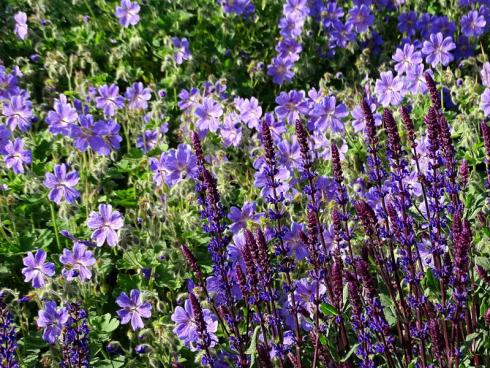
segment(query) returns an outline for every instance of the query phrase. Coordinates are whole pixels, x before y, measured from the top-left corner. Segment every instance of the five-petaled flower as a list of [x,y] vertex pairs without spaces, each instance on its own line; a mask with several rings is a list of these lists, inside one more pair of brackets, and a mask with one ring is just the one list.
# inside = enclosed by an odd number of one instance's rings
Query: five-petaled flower
[[117,245],[119,241],[119,237],[117,231],[122,228],[124,224],[124,220],[119,211],[113,211],[111,205],[107,204],[101,204],[99,207],[99,212],[92,211],[87,222],[88,227],[94,230],[91,236],[92,240],[96,242],[98,247],[100,247],[107,241],[108,245],[112,247]]
[[46,281],[46,277],[52,277],[55,273],[55,267],[54,263],[46,262],[47,255],[45,251],[39,248],[36,252],[34,256],[32,252],[28,252],[26,257],[23,258],[23,263],[25,267],[22,269],[22,273],[25,277],[24,281],[27,282],[31,281],[33,288],[44,288]]
[[57,308],[57,303],[53,301],[49,301],[45,303],[44,309],[39,310],[37,322],[37,327],[44,328],[43,335],[43,339],[50,344],[54,344],[61,333],[63,325],[67,322],[69,315],[67,309],[63,307]]
[[132,289],[129,296],[123,291],[116,300],[116,303],[122,308],[116,312],[121,319],[121,323],[124,324],[131,322],[131,326],[134,331],[144,327],[144,324],[142,318],[150,318],[152,306],[149,302],[144,302],[143,297],[140,291],[136,289]]
[[74,171],[67,172],[68,168],[65,164],[61,164],[54,167],[54,173],[45,173],[45,179],[43,183],[48,189],[51,189],[48,195],[49,199],[57,204],[59,204],[64,198],[69,205],[74,202],[81,194],[74,188],[79,181],[79,176],[78,172]]

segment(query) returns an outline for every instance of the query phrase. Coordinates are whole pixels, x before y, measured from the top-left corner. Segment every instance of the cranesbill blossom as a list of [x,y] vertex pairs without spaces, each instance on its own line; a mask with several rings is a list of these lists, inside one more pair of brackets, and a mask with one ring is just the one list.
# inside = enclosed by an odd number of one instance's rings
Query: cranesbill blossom
[[157,146],[159,134],[160,131],[157,129],[154,130],[148,130],[146,131],[142,134],[138,136],[137,140],[136,147],[140,149],[145,153]]
[[63,250],[63,254],[59,257],[60,261],[64,266],[62,273],[63,277],[67,280],[70,281],[78,277],[82,281],[90,280],[92,275],[91,268],[96,262],[92,251],[88,250],[84,244],[79,243],[75,243],[71,252],[68,248]]
[[279,105],[275,108],[275,112],[278,118],[285,120],[289,123],[295,122],[299,117],[299,111],[300,105],[303,101],[305,93],[302,91],[291,90],[290,92],[281,92],[279,96],[276,97],[275,102]]
[[121,0],[120,6],[117,6],[115,10],[115,15],[119,20],[120,24],[126,28],[130,25],[135,25],[139,22],[140,16],[139,18],[140,5],[136,1],[132,2],[129,0]]
[[352,24],[357,32],[360,33],[366,32],[370,26],[374,23],[374,15],[370,11],[368,6],[363,4],[359,6],[354,6],[349,12],[347,19],[347,24]]
[[391,70],[387,72],[382,72],[380,75],[380,79],[376,80],[375,91],[377,95],[378,99],[382,106],[386,107],[390,105],[397,105],[401,103],[403,96],[403,90],[404,84],[401,78],[397,77],[393,77]]
[[277,57],[272,59],[271,65],[268,65],[267,74],[272,77],[273,83],[281,85],[287,82],[291,81],[295,74],[291,69],[294,65],[294,62],[288,58]]
[[465,36],[470,37],[478,37],[482,35],[485,31],[486,21],[484,16],[480,14],[477,10],[472,10],[467,14],[463,15],[461,19],[461,31]]
[[108,155],[111,150],[119,150],[122,138],[119,134],[120,129],[120,125],[113,120],[100,120],[95,123],[94,128],[94,134],[102,138],[105,143],[103,146],[91,146],[94,151],[102,155]]
[[27,282],[31,281],[33,288],[43,288],[45,285],[46,277],[52,277],[55,273],[55,267],[54,263],[46,262],[47,253],[42,249],[38,249],[34,255],[30,252],[28,252],[26,257],[23,258],[23,263],[25,267],[22,269],[22,273],[25,277],[24,281]]
[[73,203],[81,194],[74,188],[79,181],[79,176],[78,172],[74,171],[67,172],[68,168],[65,164],[61,164],[54,167],[54,173],[45,173],[45,179],[43,183],[47,188],[51,189],[48,195],[49,199],[57,204],[59,204],[64,198],[67,203]]
[[490,116],[490,90],[488,87],[483,93],[481,97],[480,106],[480,107],[484,113],[485,116]]
[[233,13],[239,15],[247,16],[255,12],[255,7],[251,0],[217,0],[221,5],[223,9],[226,13]]
[[205,97],[201,105],[198,105],[195,110],[195,114],[198,118],[196,122],[196,125],[199,130],[205,132],[209,131],[214,132],[218,130],[220,122],[219,121],[219,117],[222,116],[223,112],[221,105],[210,97]]
[[[73,127],[71,135],[74,140],[74,147],[82,152],[86,151],[89,147],[96,152],[103,155],[106,155],[110,153],[110,147],[105,141],[102,135],[97,134],[95,131],[95,127],[96,125],[105,127],[105,121],[99,121],[95,123],[91,114],[87,114],[85,115],[80,115],[79,122],[80,124]],[[97,129],[97,131],[101,131],[102,127]]]
[[129,102],[129,108],[134,110],[141,109],[146,109],[148,106],[148,102],[151,97],[151,90],[147,87],[145,88],[142,82],[136,82],[126,90],[125,96]]
[[398,48],[392,58],[396,62],[395,69],[398,74],[406,73],[408,74],[418,64],[422,63],[422,59],[420,51],[415,51],[415,46],[411,44],[405,44],[402,49]]
[[150,167],[154,174],[153,179],[156,185],[160,186],[164,182],[171,187],[175,185],[187,177],[196,178],[198,174],[197,160],[189,146],[181,143],[176,149],[172,149],[162,154],[160,159],[154,158],[150,158]]
[[256,213],[256,202],[252,201],[253,202],[245,202],[241,208],[233,206],[231,207],[229,212],[228,217],[232,223],[230,226],[230,230],[235,234],[241,230],[247,228],[249,222],[258,224],[263,216],[264,218],[264,213]]
[[254,96],[249,99],[244,99],[237,97],[234,101],[237,108],[240,113],[240,118],[243,122],[247,124],[250,129],[259,129],[259,121],[262,114],[262,109],[258,101]]
[[31,109],[31,102],[21,95],[13,95],[8,101],[4,103],[2,113],[6,118],[6,123],[13,132],[17,126],[22,131],[26,131],[30,127],[31,119],[33,115]]
[[223,146],[226,147],[232,146],[237,148],[239,146],[242,138],[242,128],[239,117],[235,112],[231,112],[225,116],[223,124],[220,129],[220,135],[223,141]]
[[24,173],[24,164],[30,164],[32,161],[32,155],[31,151],[24,149],[24,141],[16,137],[14,141],[10,141],[5,145],[4,149],[5,153],[4,156],[4,161],[7,168],[11,168],[16,174]]
[[49,126],[48,130],[54,134],[70,135],[72,127],[77,120],[78,116],[76,109],[69,104],[65,95],[61,94],[58,99],[55,99],[54,106],[54,111],[50,111],[47,116],[46,121]]
[[99,212],[91,212],[87,221],[87,225],[90,229],[94,230],[91,237],[96,242],[98,247],[100,247],[107,241],[108,245],[112,247],[117,245],[119,241],[119,237],[117,231],[121,229],[124,224],[124,220],[119,211],[113,211],[111,205],[107,204],[99,204]]
[[450,51],[456,48],[456,46],[450,36],[444,38],[443,33],[439,32],[436,34],[430,34],[430,41],[424,41],[422,51],[426,56],[426,62],[434,67],[440,64],[444,66],[448,65],[454,58]]
[[140,291],[136,289],[132,289],[129,296],[123,291],[116,300],[116,303],[122,308],[117,311],[118,316],[121,320],[121,324],[126,324],[130,322],[133,332],[144,327],[144,324],[142,318],[151,318],[151,311],[152,307],[150,303],[143,300],[143,297]]
[[69,316],[66,308],[62,307],[57,308],[57,305],[55,301],[47,301],[44,306],[44,309],[41,309],[38,313],[37,326],[44,329],[43,334],[43,339],[50,344],[54,344],[60,335],[62,331],[63,326],[67,321]]
[[4,155],[5,153],[6,155],[5,146],[7,145],[12,134],[10,130],[6,125],[2,124],[0,124],[0,154]]
[[[198,335],[197,326],[194,313],[189,298],[184,302],[184,307],[177,306],[171,318],[175,323],[175,327],[173,330],[177,337],[183,341],[185,345],[189,347],[192,352],[197,350]],[[208,309],[202,309],[204,320],[206,325],[206,329],[211,341],[210,347],[215,346],[218,340],[215,334],[218,328],[218,322],[216,316]]]
[[119,88],[115,83],[110,85],[105,85],[101,86],[98,90],[99,95],[95,99],[97,108],[102,109],[106,116],[112,116],[115,114],[116,110],[124,106],[124,98],[119,93]]
[[398,17],[398,29],[401,33],[405,33],[410,37],[415,35],[417,30],[416,27],[418,15],[416,11],[410,11],[405,13],[401,13]]
[[20,11],[15,14],[14,18],[15,22],[15,26],[14,31],[15,33],[18,37],[19,38],[23,40],[26,38],[28,32],[27,17],[26,13],[21,11]]
[[[349,115],[346,106],[342,103],[336,104],[336,96],[329,96],[324,98],[317,104],[315,104],[310,114],[314,118],[313,122],[314,128],[325,132],[328,128],[333,132],[340,133],[344,131],[344,124],[341,119]],[[308,128],[313,129],[313,126]]]
[[488,87],[490,87],[490,64],[488,61],[483,64],[482,69],[480,73],[482,80],[482,82],[483,86]]
[[183,63],[184,60],[189,60],[191,56],[189,48],[189,42],[187,38],[184,38],[180,39],[176,37],[173,37],[172,40],[173,47],[175,48],[174,58],[175,62],[179,65]]

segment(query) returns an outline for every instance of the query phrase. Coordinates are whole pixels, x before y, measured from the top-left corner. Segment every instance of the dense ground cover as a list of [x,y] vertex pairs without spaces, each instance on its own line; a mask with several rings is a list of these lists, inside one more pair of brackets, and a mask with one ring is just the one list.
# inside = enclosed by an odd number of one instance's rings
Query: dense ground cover
[[178,0],[115,1],[89,0],[7,0],[1,3],[0,79],[0,366],[5,367],[400,367],[461,367],[490,366],[490,247],[489,243],[490,129],[485,120],[490,113],[490,65],[489,60],[490,2],[482,0],[364,0],[342,1],[304,0]]

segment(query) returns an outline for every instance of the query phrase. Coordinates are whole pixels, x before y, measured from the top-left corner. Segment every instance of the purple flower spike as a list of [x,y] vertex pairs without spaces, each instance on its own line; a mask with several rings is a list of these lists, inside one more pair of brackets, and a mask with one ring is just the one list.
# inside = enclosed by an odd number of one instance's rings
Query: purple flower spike
[[134,332],[135,331],[144,327],[144,324],[142,318],[150,318],[152,306],[149,302],[144,302],[141,292],[136,289],[132,289],[129,296],[123,291],[116,300],[116,303],[122,308],[116,312],[121,320],[121,324],[126,324],[131,322],[131,326]]
[[77,277],[82,281],[86,281],[91,279],[92,273],[90,269],[96,262],[96,260],[93,256],[93,252],[88,250],[84,244],[79,243],[75,243],[73,247],[73,251],[66,249],[63,250],[63,254],[59,257],[60,261],[64,266],[62,273],[63,277],[67,280],[70,281]]
[[140,6],[137,2],[132,2],[129,0],[121,0],[120,6],[117,6],[115,10],[115,15],[119,20],[120,24],[127,28],[131,25],[135,25],[139,22],[140,18],[139,16]]
[[434,67],[440,64],[444,66],[448,65],[455,57],[449,52],[457,47],[456,46],[451,37],[444,37],[440,31],[439,33],[430,35],[430,41],[424,41],[422,51],[426,56],[426,62]]
[[30,164],[32,161],[32,153],[28,150],[24,150],[24,143],[22,139],[17,138],[13,141],[9,141],[4,147],[5,155],[4,160],[7,168],[11,168],[16,174],[20,174],[24,173],[24,169],[23,164]]
[[79,176],[78,172],[74,171],[67,172],[68,167],[64,164],[54,166],[54,173],[46,173],[44,182],[43,183],[47,188],[51,189],[48,196],[50,200],[58,204],[63,200],[70,204],[74,202],[81,194],[74,188],[79,181]]
[[116,231],[122,228],[124,224],[124,220],[119,211],[113,211],[111,205],[105,204],[100,204],[98,213],[94,211],[90,214],[87,222],[88,228],[95,230],[90,237],[96,242],[98,247],[100,247],[107,241],[108,245],[112,247],[117,245],[119,241],[119,237]]
[[45,251],[41,249],[36,251],[35,255],[32,254],[32,252],[28,252],[26,257],[23,258],[23,263],[25,267],[22,269],[22,273],[25,277],[24,281],[27,282],[31,281],[33,288],[43,288],[45,285],[46,277],[54,276],[55,272],[55,264],[50,262],[46,263],[46,257],[47,255]]
[[67,321],[69,316],[66,308],[57,308],[57,303],[53,301],[49,301],[45,303],[44,309],[43,309],[38,312],[37,326],[44,329],[43,335],[43,339],[50,344],[54,344],[60,335],[62,331],[62,327]]
[[28,32],[27,17],[26,13],[21,11],[20,11],[15,14],[14,18],[15,22],[15,26],[14,31],[15,33],[18,37],[19,38],[23,40],[26,38]]

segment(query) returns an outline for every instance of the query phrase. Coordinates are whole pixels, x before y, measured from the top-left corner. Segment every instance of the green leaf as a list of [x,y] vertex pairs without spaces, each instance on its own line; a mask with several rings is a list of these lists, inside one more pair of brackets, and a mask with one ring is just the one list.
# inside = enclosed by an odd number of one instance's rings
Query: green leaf
[[258,334],[260,330],[260,326],[256,326],[249,346],[245,353],[248,355],[251,355],[251,358],[250,367],[254,367],[253,366],[255,362],[256,346]]
[[320,309],[322,312],[323,313],[328,316],[335,316],[339,315],[339,313],[337,309],[333,306],[327,303],[323,303],[320,305]]
[[475,257],[475,263],[480,266],[484,268],[486,271],[490,271],[490,260],[488,257],[484,257],[478,256],[479,257]]
[[96,360],[91,362],[91,366],[95,368],[119,368],[125,365],[125,357],[123,356],[117,356],[112,359]]
[[346,355],[342,358],[341,362],[346,362],[350,357],[357,349],[359,345],[360,344],[354,344]]

